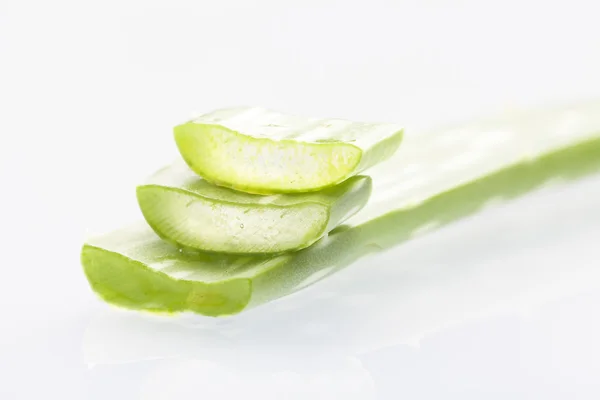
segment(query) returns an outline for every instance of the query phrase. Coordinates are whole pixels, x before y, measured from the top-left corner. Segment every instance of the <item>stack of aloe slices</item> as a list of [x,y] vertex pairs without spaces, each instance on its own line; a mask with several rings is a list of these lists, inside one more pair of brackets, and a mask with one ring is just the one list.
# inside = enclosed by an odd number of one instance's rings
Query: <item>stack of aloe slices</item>
[[93,290],[108,303],[132,309],[170,313],[187,311],[214,316],[233,314],[293,292],[348,265],[364,254],[396,245],[427,228],[440,226],[503,199],[512,198],[554,180],[575,178],[600,169],[600,103],[591,103],[562,109],[514,115],[504,119],[490,120],[444,131],[403,136],[403,130],[399,125],[302,118],[259,108],[241,108],[217,110],[175,127],[174,135],[182,160],[155,173],[137,189],[138,203],[146,221],[88,241],[82,248],[82,265]]

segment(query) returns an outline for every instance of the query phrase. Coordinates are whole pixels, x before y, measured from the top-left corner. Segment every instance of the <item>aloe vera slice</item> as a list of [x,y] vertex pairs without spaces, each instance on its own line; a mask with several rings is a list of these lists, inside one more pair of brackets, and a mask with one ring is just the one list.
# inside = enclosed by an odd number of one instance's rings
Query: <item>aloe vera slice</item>
[[297,250],[307,247],[364,207],[371,193],[371,178],[366,176],[355,176],[338,185],[316,192],[265,196],[245,193],[214,185],[199,177],[182,163],[177,163],[159,171],[151,177],[147,183],[137,188],[137,197],[142,212],[147,222],[159,236],[181,247],[205,251],[232,253],[273,253]]
[[233,314],[242,310],[250,300],[252,292],[252,276],[281,266],[286,257],[228,255],[215,253],[203,253],[182,251],[162,240],[145,223],[141,223],[89,241],[84,245],[81,258],[85,273],[94,291],[107,302],[128,308],[164,312],[191,311],[207,315]]
[[393,124],[355,122],[338,119],[315,119],[289,115],[261,108],[231,108],[213,111],[174,128],[175,140],[182,157],[192,170],[212,183],[251,193],[285,193],[314,191],[335,185],[389,158],[398,148],[402,139],[403,130],[401,126]]
[[[207,315],[223,315],[232,314],[294,292],[329,275],[371,252],[393,247],[429,229],[441,226],[474,213],[489,205],[508,200],[543,186],[574,179],[600,170],[600,102],[567,109],[513,116],[507,119],[473,124],[454,130],[423,135],[406,142],[426,146],[423,154],[435,154],[437,157],[409,160],[399,152],[394,166],[403,166],[404,175],[413,177],[413,186],[395,191],[393,176],[398,176],[398,169],[379,170],[373,177],[375,183],[371,200],[362,212],[309,248],[294,253],[248,256],[181,252],[161,240],[143,224],[88,241],[82,249],[82,264],[91,286],[98,295],[109,303],[133,309],[166,312],[190,311]],[[455,160],[457,156],[456,148],[466,148],[471,144],[470,151],[482,153],[480,157],[444,170],[436,169],[439,162]],[[419,161],[418,170],[413,164]]]

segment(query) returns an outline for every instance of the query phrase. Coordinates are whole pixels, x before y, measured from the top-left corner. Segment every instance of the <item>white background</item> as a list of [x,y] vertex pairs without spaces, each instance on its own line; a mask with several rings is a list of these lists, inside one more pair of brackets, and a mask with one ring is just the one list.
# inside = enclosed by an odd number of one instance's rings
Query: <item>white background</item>
[[190,318],[172,321],[116,311],[99,302],[89,290],[79,264],[79,248],[90,232],[110,230],[139,217],[133,189],[147,174],[177,156],[170,129],[196,113],[231,105],[259,105],[307,115],[400,122],[417,131],[523,107],[557,104],[600,97],[600,10],[596,1],[434,1],[130,1],[0,0],[0,231],[2,235],[0,361],[0,399],[163,399],[186,398],[329,399],[507,399],[591,399],[600,397],[600,257],[600,177],[596,175],[579,182],[540,192],[468,219],[361,262],[297,294],[229,320]]

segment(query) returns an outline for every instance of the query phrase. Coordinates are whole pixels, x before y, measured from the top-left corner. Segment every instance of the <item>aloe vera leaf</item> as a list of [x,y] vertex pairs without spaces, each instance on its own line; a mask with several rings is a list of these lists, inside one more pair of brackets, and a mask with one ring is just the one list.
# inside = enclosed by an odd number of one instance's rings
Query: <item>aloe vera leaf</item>
[[[396,193],[397,209],[385,209],[390,191],[379,191],[379,201],[371,202],[344,227],[339,227],[314,245],[299,252],[273,256],[240,256],[212,254],[190,254],[178,251],[161,240],[143,225],[99,238],[84,245],[82,255],[84,270],[94,291],[109,303],[135,309],[169,312],[190,311],[207,315],[221,315],[232,314],[292,293],[341,269],[369,253],[391,248],[432,227],[438,227],[474,213],[489,205],[522,195],[544,185],[571,180],[600,170],[600,103],[571,109],[529,114],[515,118],[468,126],[463,131],[479,135],[497,132],[500,127],[515,143],[514,152],[506,152],[508,164],[490,173],[488,171],[468,181],[445,182],[440,191],[415,204],[413,194],[406,197]],[[522,158],[524,134],[528,142],[542,146],[543,150],[534,157]],[[376,216],[367,221],[358,218],[365,210]],[[490,158],[483,158],[471,168],[483,167]],[[562,139],[548,147],[557,131]],[[377,177],[385,181],[386,174],[380,173]],[[454,187],[445,189],[454,182]]]
[[251,108],[234,108],[217,110],[175,127],[174,132],[175,140],[182,157],[193,171],[212,183],[246,192],[262,194],[304,192],[320,190],[337,184],[389,158],[398,149],[404,132],[401,126],[394,124],[353,122],[339,119],[318,119],[295,116],[255,107]]
[[274,253],[298,250],[307,247],[364,207],[368,200],[371,190],[371,178],[366,176],[355,176],[338,185],[316,192],[265,196],[245,193],[214,185],[199,177],[181,162],[160,170],[150,178],[147,183],[137,187],[138,204],[147,222],[160,237],[184,248],[205,251],[248,254],[259,253]]

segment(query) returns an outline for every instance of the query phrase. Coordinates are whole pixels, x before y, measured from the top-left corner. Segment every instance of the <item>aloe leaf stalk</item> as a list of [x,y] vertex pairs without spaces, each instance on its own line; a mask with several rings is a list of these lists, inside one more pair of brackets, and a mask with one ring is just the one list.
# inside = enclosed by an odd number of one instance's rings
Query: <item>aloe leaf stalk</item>
[[[393,247],[428,229],[438,227],[474,213],[490,205],[522,195],[542,186],[575,179],[600,170],[600,103],[573,108],[526,114],[513,118],[470,125],[454,131],[461,138],[448,136],[452,131],[439,132],[406,142],[428,145],[431,152],[448,145],[448,156],[456,157],[454,147],[486,137],[497,146],[479,146],[484,155],[471,164],[462,164],[446,171],[445,180],[429,173],[437,164],[449,159],[421,159],[420,173],[414,172],[416,181],[421,183],[395,192],[390,169],[377,171],[372,180],[383,184],[374,186],[372,199],[362,212],[312,246],[294,253],[250,256],[181,252],[158,238],[145,224],[91,240],[83,246],[82,261],[86,275],[94,291],[107,302],[132,309],[171,312],[189,311],[206,315],[229,315],[294,292],[329,275],[371,252]],[[398,165],[405,162],[398,152]],[[428,152],[415,148],[403,152],[410,155],[410,150]],[[409,168],[411,161],[403,167]]]
[[255,107],[251,108],[234,108],[217,110],[175,127],[174,132],[175,141],[182,157],[193,171],[212,183],[250,193],[269,194],[317,191],[337,184],[389,158],[398,149],[404,132],[401,126],[394,124],[353,122],[339,119],[322,119],[306,118]]
[[307,247],[364,207],[371,193],[371,178],[366,176],[355,176],[338,185],[316,192],[292,194],[264,195],[249,194],[214,185],[199,177],[182,163],[177,164],[161,169],[150,178],[146,184],[138,186],[137,195],[139,206],[147,222],[160,237],[180,247],[204,251],[231,253],[274,253],[298,250]]

